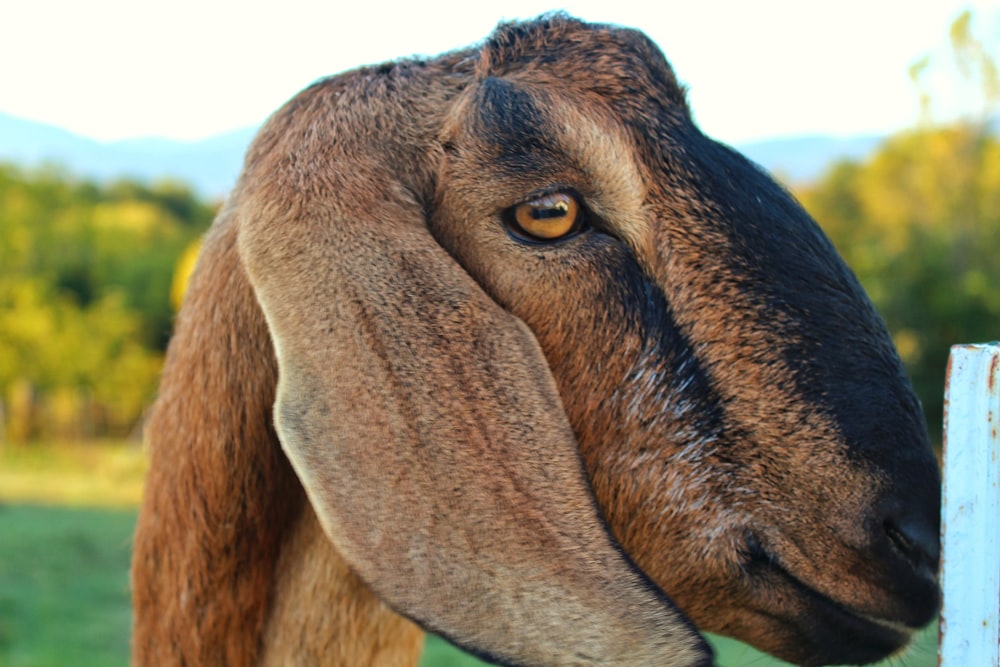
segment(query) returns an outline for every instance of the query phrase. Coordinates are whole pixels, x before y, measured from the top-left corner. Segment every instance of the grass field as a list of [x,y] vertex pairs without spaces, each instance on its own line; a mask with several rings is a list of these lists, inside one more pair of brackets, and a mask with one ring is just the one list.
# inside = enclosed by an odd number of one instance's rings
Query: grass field
[[129,541],[136,513],[132,510],[108,509],[88,509],[5,504],[0,508],[0,665],[12,667],[36,667],[66,665],[98,667],[127,664],[130,615],[127,571],[130,552]]
[[[131,537],[144,467],[143,457],[137,448],[119,445],[80,448],[48,446],[22,450],[0,449],[0,667],[124,667],[128,662],[130,616],[128,573]],[[722,667],[776,667],[783,664],[737,642],[712,637]],[[462,653],[436,637],[429,637],[420,667],[472,667],[486,664]],[[936,632],[929,628],[909,654],[886,663],[898,667],[929,667],[935,664]]]

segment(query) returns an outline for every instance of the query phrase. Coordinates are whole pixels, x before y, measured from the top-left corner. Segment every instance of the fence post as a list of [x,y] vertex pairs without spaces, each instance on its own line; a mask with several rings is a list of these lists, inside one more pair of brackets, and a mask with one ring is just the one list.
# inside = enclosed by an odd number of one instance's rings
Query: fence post
[[1000,342],[983,345],[952,346],[945,392],[944,449],[944,485],[942,509],[942,559],[941,576],[943,603],[940,619],[939,667],[1000,666],[1000,498]]

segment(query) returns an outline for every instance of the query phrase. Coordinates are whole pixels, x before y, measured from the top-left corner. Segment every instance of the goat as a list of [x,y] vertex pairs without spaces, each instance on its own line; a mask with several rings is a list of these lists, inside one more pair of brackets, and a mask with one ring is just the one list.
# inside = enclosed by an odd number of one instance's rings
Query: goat
[[209,232],[174,334],[149,430],[150,470],[135,537],[133,658],[137,665],[412,665],[419,658],[424,628],[490,660],[509,665],[711,665],[713,656],[700,631],[719,631],[804,665],[873,661],[900,649],[937,609],[939,474],[921,412],[883,322],[828,240],[792,197],[749,161],[696,129],[674,73],[653,42],[637,31],[552,16],[501,26],[478,48],[351,71],[309,86],[272,117],[251,145],[237,186]]

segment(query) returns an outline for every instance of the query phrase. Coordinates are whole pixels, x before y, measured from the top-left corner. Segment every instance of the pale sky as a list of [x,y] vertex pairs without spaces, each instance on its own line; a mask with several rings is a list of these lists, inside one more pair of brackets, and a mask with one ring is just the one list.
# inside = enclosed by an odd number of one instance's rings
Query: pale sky
[[192,140],[258,124],[298,90],[317,78],[360,65],[416,54],[432,54],[480,41],[502,19],[530,17],[551,9],[564,9],[581,18],[641,28],[659,44],[688,88],[696,119],[707,133],[729,143],[815,133],[841,136],[894,131],[912,125],[917,115],[917,97],[907,74],[908,66],[927,51],[946,49],[949,24],[964,7],[972,7],[989,34],[998,35],[1000,0],[741,0],[506,0],[502,2],[410,0],[400,3],[382,0],[283,0],[274,3],[201,0],[5,0],[0,20],[0,110],[102,140],[152,136]]

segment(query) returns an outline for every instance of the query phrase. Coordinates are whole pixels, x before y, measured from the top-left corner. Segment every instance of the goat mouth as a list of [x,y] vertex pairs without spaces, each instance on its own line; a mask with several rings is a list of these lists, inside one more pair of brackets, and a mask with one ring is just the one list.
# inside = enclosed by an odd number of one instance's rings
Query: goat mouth
[[778,558],[751,539],[744,563],[744,570],[752,576],[755,591],[764,593],[758,597],[765,603],[759,613],[784,627],[785,631],[795,636],[798,645],[792,654],[779,656],[802,665],[847,664],[862,664],[876,661],[896,652],[908,643],[915,630],[902,623],[865,614],[808,584],[785,567]]

